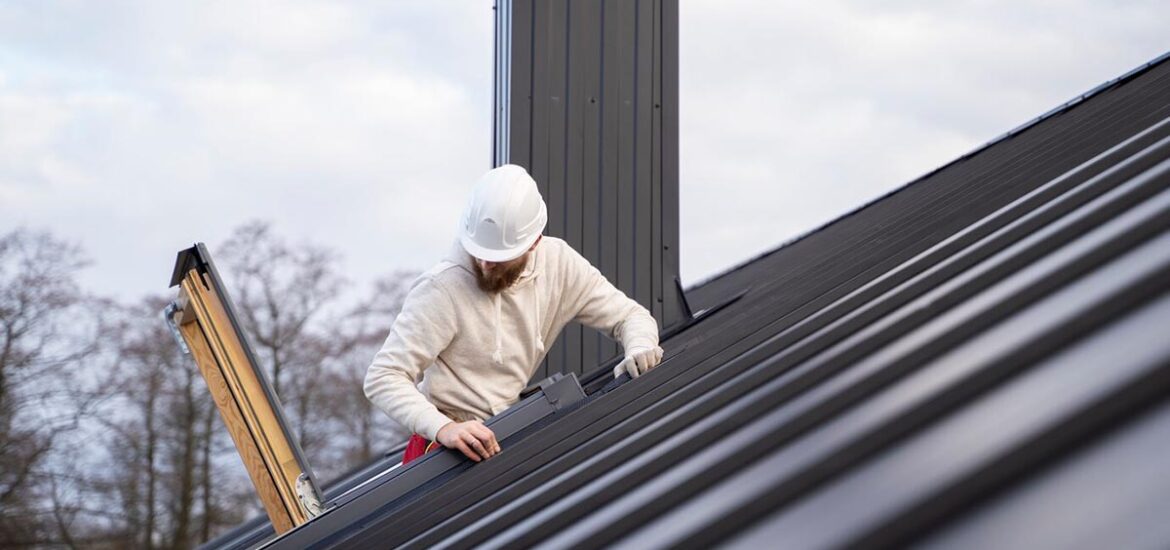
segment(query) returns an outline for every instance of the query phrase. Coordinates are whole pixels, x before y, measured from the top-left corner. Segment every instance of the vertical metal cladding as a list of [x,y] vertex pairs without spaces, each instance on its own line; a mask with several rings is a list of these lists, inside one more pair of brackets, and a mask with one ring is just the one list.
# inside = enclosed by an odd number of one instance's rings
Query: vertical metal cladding
[[[494,164],[514,163],[527,167],[537,181],[550,209],[548,234],[565,239],[623,291],[649,309],[664,328],[685,319],[684,308],[675,284],[679,274],[678,243],[678,0],[499,0],[496,6]],[[564,330],[535,379],[557,372],[583,372],[618,354],[621,347],[591,330],[572,324]]]

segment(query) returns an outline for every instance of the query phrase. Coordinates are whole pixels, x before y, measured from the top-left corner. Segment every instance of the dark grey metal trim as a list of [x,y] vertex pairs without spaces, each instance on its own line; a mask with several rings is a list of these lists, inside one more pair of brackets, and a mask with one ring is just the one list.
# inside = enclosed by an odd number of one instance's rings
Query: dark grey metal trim
[[[500,0],[496,11],[495,162],[524,165],[534,175],[550,209],[548,234],[561,237],[593,263],[617,287],[648,309],[664,328],[686,318],[674,285],[678,274],[678,31],[663,26],[677,26],[677,0],[601,0],[592,2]],[[615,343],[572,322],[549,350],[546,362],[533,377],[533,382],[559,372],[582,374],[618,351]]]
[[[346,531],[354,526],[385,518],[411,500],[412,493],[434,484],[472,466],[471,462],[456,451],[446,449],[441,451],[427,454],[408,465],[369,480],[365,483],[331,500],[325,513],[283,535],[266,546],[272,548],[294,548],[298,549],[339,544],[350,534]],[[486,422],[504,445],[513,437],[560,410],[579,404],[585,397],[575,376],[564,376],[546,386],[542,390]]]
[[496,0],[494,7],[495,13],[495,39],[493,43],[493,65],[494,69],[493,106],[494,106],[492,152],[493,166],[505,165],[510,155],[510,142],[506,137],[510,135],[512,80],[511,75],[512,53],[511,41],[513,18],[513,0]]

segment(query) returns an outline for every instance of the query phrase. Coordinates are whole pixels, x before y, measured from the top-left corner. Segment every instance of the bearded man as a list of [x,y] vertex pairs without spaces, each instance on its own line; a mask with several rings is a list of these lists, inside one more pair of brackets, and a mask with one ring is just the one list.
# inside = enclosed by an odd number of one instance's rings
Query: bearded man
[[476,184],[459,225],[459,236],[446,258],[419,277],[414,283],[385,342],[368,369],[363,389],[373,404],[413,433],[403,457],[404,464],[440,446],[458,450],[475,462],[492,457],[502,450],[495,436],[482,422],[514,404],[564,326],[574,319],[622,343],[626,358],[613,370],[616,377],[627,371],[634,378],[660,363],[663,351],[658,345],[658,325],[649,312],[611,284],[593,265],[561,239],[541,235],[547,222],[547,208],[532,177],[520,166],[506,165],[488,171]]

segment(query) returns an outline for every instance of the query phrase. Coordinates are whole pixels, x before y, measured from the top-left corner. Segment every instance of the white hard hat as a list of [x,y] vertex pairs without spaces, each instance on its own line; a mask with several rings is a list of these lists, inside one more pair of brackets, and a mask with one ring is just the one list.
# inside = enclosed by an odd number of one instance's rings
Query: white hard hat
[[466,251],[477,259],[492,262],[505,262],[521,256],[540,236],[547,222],[547,209],[534,180],[522,166],[505,165],[492,169],[482,176],[475,185],[460,225],[460,241]]

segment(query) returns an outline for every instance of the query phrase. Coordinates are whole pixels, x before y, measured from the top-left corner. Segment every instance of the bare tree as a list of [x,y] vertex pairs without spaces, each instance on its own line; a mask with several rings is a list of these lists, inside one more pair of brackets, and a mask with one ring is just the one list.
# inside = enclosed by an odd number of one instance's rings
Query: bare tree
[[[78,248],[45,234],[21,230],[0,236],[0,510],[0,546],[188,548],[218,535],[262,509],[205,385],[190,357],[184,356],[158,315],[167,299],[150,296],[131,306],[86,297],[74,281],[85,263]],[[261,222],[238,228],[217,254],[244,328],[294,424],[294,430],[322,480],[330,479],[379,456],[408,435],[369,404],[361,390],[364,373],[398,312],[416,272],[395,272],[381,279],[349,310],[340,303],[345,286],[334,251],[314,246],[290,246]]]
[[75,429],[95,398],[84,394],[77,382],[75,368],[81,359],[96,350],[92,335],[83,335],[83,297],[74,278],[86,262],[76,246],[54,239],[51,235],[20,229],[0,236],[0,508],[6,511],[0,518],[0,545],[37,544],[58,541],[62,510],[55,506],[56,479],[45,467],[55,445],[65,433]]
[[338,254],[330,249],[308,244],[289,245],[264,222],[253,222],[236,229],[215,255],[224,267],[222,271],[245,330],[252,340],[257,359],[265,370],[285,411],[289,415],[292,429],[302,448],[315,464],[335,438],[345,436],[327,431],[327,423],[320,413],[326,406],[326,372],[324,366],[330,356],[342,349],[331,325],[330,310],[339,308],[339,298],[347,282],[339,275]]
[[[243,476],[243,467],[231,446],[223,443],[227,433],[216,420],[218,413],[203,381],[191,359],[183,354],[159,315],[167,300],[151,296],[137,305],[116,308],[120,315],[109,336],[117,351],[109,369],[109,381],[117,390],[103,410],[103,440],[108,451],[107,474],[96,479],[94,492],[100,500],[123,512],[100,528],[91,526],[87,536],[101,535],[116,546],[143,548],[190,548],[243,519],[240,515],[221,513],[242,496],[257,499],[249,487],[230,482]],[[215,455],[227,456],[230,460],[215,461]]]
[[329,479],[362,463],[406,437],[392,420],[374,411],[361,390],[366,367],[384,339],[417,272],[395,272],[376,282],[367,296],[361,297],[356,307],[344,309],[341,302],[347,282],[339,275],[338,254],[328,249],[305,244],[290,246],[265,223],[254,222],[237,229],[217,253],[223,267],[222,271],[245,327],[293,425],[293,431],[321,479]]
[[269,224],[262,222],[252,222],[236,229],[219,251],[218,256],[229,269],[226,276],[246,330],[250,333],[269,371],[274,389],[283,399],[286,378],[303,373],[287,373],[288,369],[304,368],[306,358],[300,355],[299,343],[322,310],[337,298],[344,282],[337,270],[337,254],[331,250],[310,245],[291,247],[273,232]]
[[324,354],[323,370],[326,382],[323,386],[323,402],[317,414],[329,425],[325,433],[344,434],[348,437],[333,437],[322,454],[328,458],[317,471],[320,478],[330,479],[380,456],[410,436],[405,429],[374,408],[363,393],[363,382],[367,367],[384,340],[405,299],[410,284],[419,274],[415,271],[397,271],[375,281],[367,295],[360,298],[357,306],[332,322],[328,341],[335,347]]
[[294,417],[301,420],[297,430],[302,444],[309,454],[319,480],[327,482],[382,455],[410,437],[408,431],[375,408],[364,395],[363,382],[368,365],[382,344],[402,306],[411,283],[418,277],[418,271],[397,271],[377,280],[366,294],[357,298],[356,306],[337,315],[326,318],[304,333],[300,343],[300,356],[306,363],[305,376],[290,379],[298,384],[293,394],[304,397],[297,401]]

